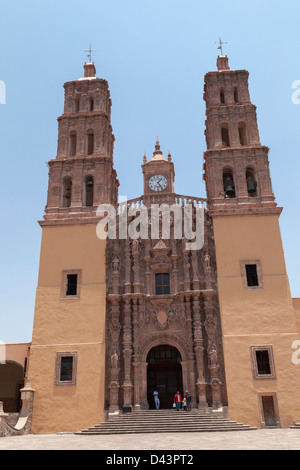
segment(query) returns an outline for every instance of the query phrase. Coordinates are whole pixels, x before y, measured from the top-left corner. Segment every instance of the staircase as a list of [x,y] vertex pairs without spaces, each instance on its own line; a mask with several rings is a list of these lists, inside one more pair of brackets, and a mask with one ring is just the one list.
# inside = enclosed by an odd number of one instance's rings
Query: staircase
[[293,425],[289,427],[291,428],[289,429],[300,429],[300,423],[298,422]]
[[77,433],[79,435],[94,435],[117,434],[159,433],[182,432],[208,432],[256,430],[257,428],[242,424],[217,415],[202,412],[198,410],[187,411],[167,410],[148,410],[144,411],[135,411],[130,413],[126,413],[112,418],[108,421],[94,426]]

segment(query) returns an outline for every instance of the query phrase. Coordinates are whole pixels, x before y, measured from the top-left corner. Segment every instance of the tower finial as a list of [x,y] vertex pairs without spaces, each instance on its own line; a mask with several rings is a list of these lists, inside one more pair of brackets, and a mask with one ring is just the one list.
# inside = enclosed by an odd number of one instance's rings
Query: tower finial
[[161,153],[159,141],[157,136],[156,138],[155,150],[154,154],[159,153]]
[[89,59],[89,63],[92,63],[92,52],[96,52],[96,50],[92,50],[91,47],[91,43],[89,49],[90,50],[86,50],[83,52],[88,52],[87,56]]
[[219,36],[219,41],[214,43],[217,44],[218,44],[218,49],[220,49],[221,53],[220,55],[223,56],[223,45],[226,44],[227,44],[227,42],[223,42]]

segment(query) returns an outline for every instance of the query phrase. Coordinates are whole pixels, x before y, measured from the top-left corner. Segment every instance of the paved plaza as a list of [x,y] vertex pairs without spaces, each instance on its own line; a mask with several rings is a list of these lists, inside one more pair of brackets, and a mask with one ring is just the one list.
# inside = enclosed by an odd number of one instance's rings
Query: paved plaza
[[159,450],[163,451],[174,450],[182,451],[191,450],[300,450],[300,430],[288,429],[269,429],[265,430],[222,432],[178,433],[163,434],[155,433],[150,434],[120,435],[104,435],[86,436],[70,434],[30,435],[0,438],[0,450],[110,450],[114,451],[119,450]]

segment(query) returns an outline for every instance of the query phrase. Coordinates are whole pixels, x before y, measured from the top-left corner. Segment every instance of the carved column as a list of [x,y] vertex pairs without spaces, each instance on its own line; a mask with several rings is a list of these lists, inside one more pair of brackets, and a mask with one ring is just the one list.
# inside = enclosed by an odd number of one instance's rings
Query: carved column
[[212,273],[210,256],[208,252],[209,251],[205,251],[203,257],[203,266],[205,279],[206,285],[206,289],[212,289]]
[[192,258],[192,262],[193,278],[192,280],[193,290],[199,290],[200,288],[200,283],[198,275],[198,251],[194,250],[192,250],[192,255],[191,253]]
[[204,363],[203,365],[204,357],[203,337],[202,330],[202,325],[200,313],[200,299],[199,295],[194,294],[193,297],[193,308],[194,330],[194,339],[196,360],[197,374],[198,375],[196,384],[197,388],[198,396],[198,408],[203,410],[207,410],[206,389],[206,383],[204,375]]
[[119,258],[116,253],[113,256],[112,263],[113,267],[112,278],[112,292],[113,294],[117,294],[119,293],[119,289],[120,269],[120,265]]
[[183,281],[184,290],[190,290],[191,288],[190,266],[189,259],[189,253],[185,248],[186,244],[186,240],[184,237],[182,240],[182,245],[183,263],[184,283]]
[[140,248],[139,241],[137,240],[133,240],[132,243],[132,247],[133,265],[134,279],[133,283],[134,287],[134,292],[139,294],[141,285],[140,282],[140,271],[139,267],[140,255]]
[[123,344],[124,368],[124,373],[123,394],[123,408],[131,408],[132,404],[132,391],[133,387],[131,379],[131,370],[132,348],[132,338],[131,315],[131,302],[129,298],[126,298],[124,308],[124,321]]
[[109,321],[109,328],[111,336],[112,343],[111,344],[111,353],[110,357],[111,365],[111,375],[109,388],[110,398],[110,402],[109,411],[112,412],[119,410],[119,374],[120,370],[119,363],[120,354],[119,347],[119,339],[121,328],[119,319],[120,311],[119,304],[119,300],[117,297],[111,300],[110,316]]
[[150,245],[149,240],[146,240],[145,243],[145,255],[144,259],[145,263],[145,268],[146,288],[146,295],[150,295],[151,293],[151,278],[150,263],[151,259],[150,254]]
[[[189,360],[187,361],[186,365],[188,372],[188,377],[187,390],[191,393],[192,397],[192,406],[195,407],[197,406],[196,390],[195,367],[194,342],[193,344],[193,324],[191,308],[191,302],[189,297],[186,298],[186,303],[184,300],[184,296],[182,296],[180,300],[180,306],[183,311],[185,310],[186,324],[186,340],[188,355]],[[185,392],[185,390],[182,391]]]
[[129,239],[126,239],[125,244],[125,293],[130,293],[131,291],[131,284],[130,280],[131,276],[131,263],[130,244]]
[[205,291],[204,295],[205,297],[205,307],[206,317],[204,323],[208,338],[208,366],[210,370],[211,378],[211,385],[213,404],[213,410],[217,410],[222,406],[221,399],[221,384],[222,382],[219,376],[219,370],[220,366],[218,358],[218,354],[216,342],[216,321],[214,311],[215,291]]
[[133,298],[132,324],[133,324],[133,364],[134,371],[133,369],[134,375],[134,409],[138,411],[141,407],[140,386],[139,374],[140,370],[139,349],[138,344],[139,346],[138,323],[138,302],[137,298]]

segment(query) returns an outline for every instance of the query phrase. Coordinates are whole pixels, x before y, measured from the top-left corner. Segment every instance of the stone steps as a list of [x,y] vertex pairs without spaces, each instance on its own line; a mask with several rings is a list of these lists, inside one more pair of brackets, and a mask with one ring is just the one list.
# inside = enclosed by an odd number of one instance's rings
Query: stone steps
[[210,432],[231,431],[254,430],[257,428],[242,424],[217,415],[202,412],[197,410],[188,411],[164,410],[149,410],[145,411],[135,411],[131,413],[126,413],[112,418],[108,421],[83,430],[77,433],[78,435],[125,434],[152,433],[189,432]]

